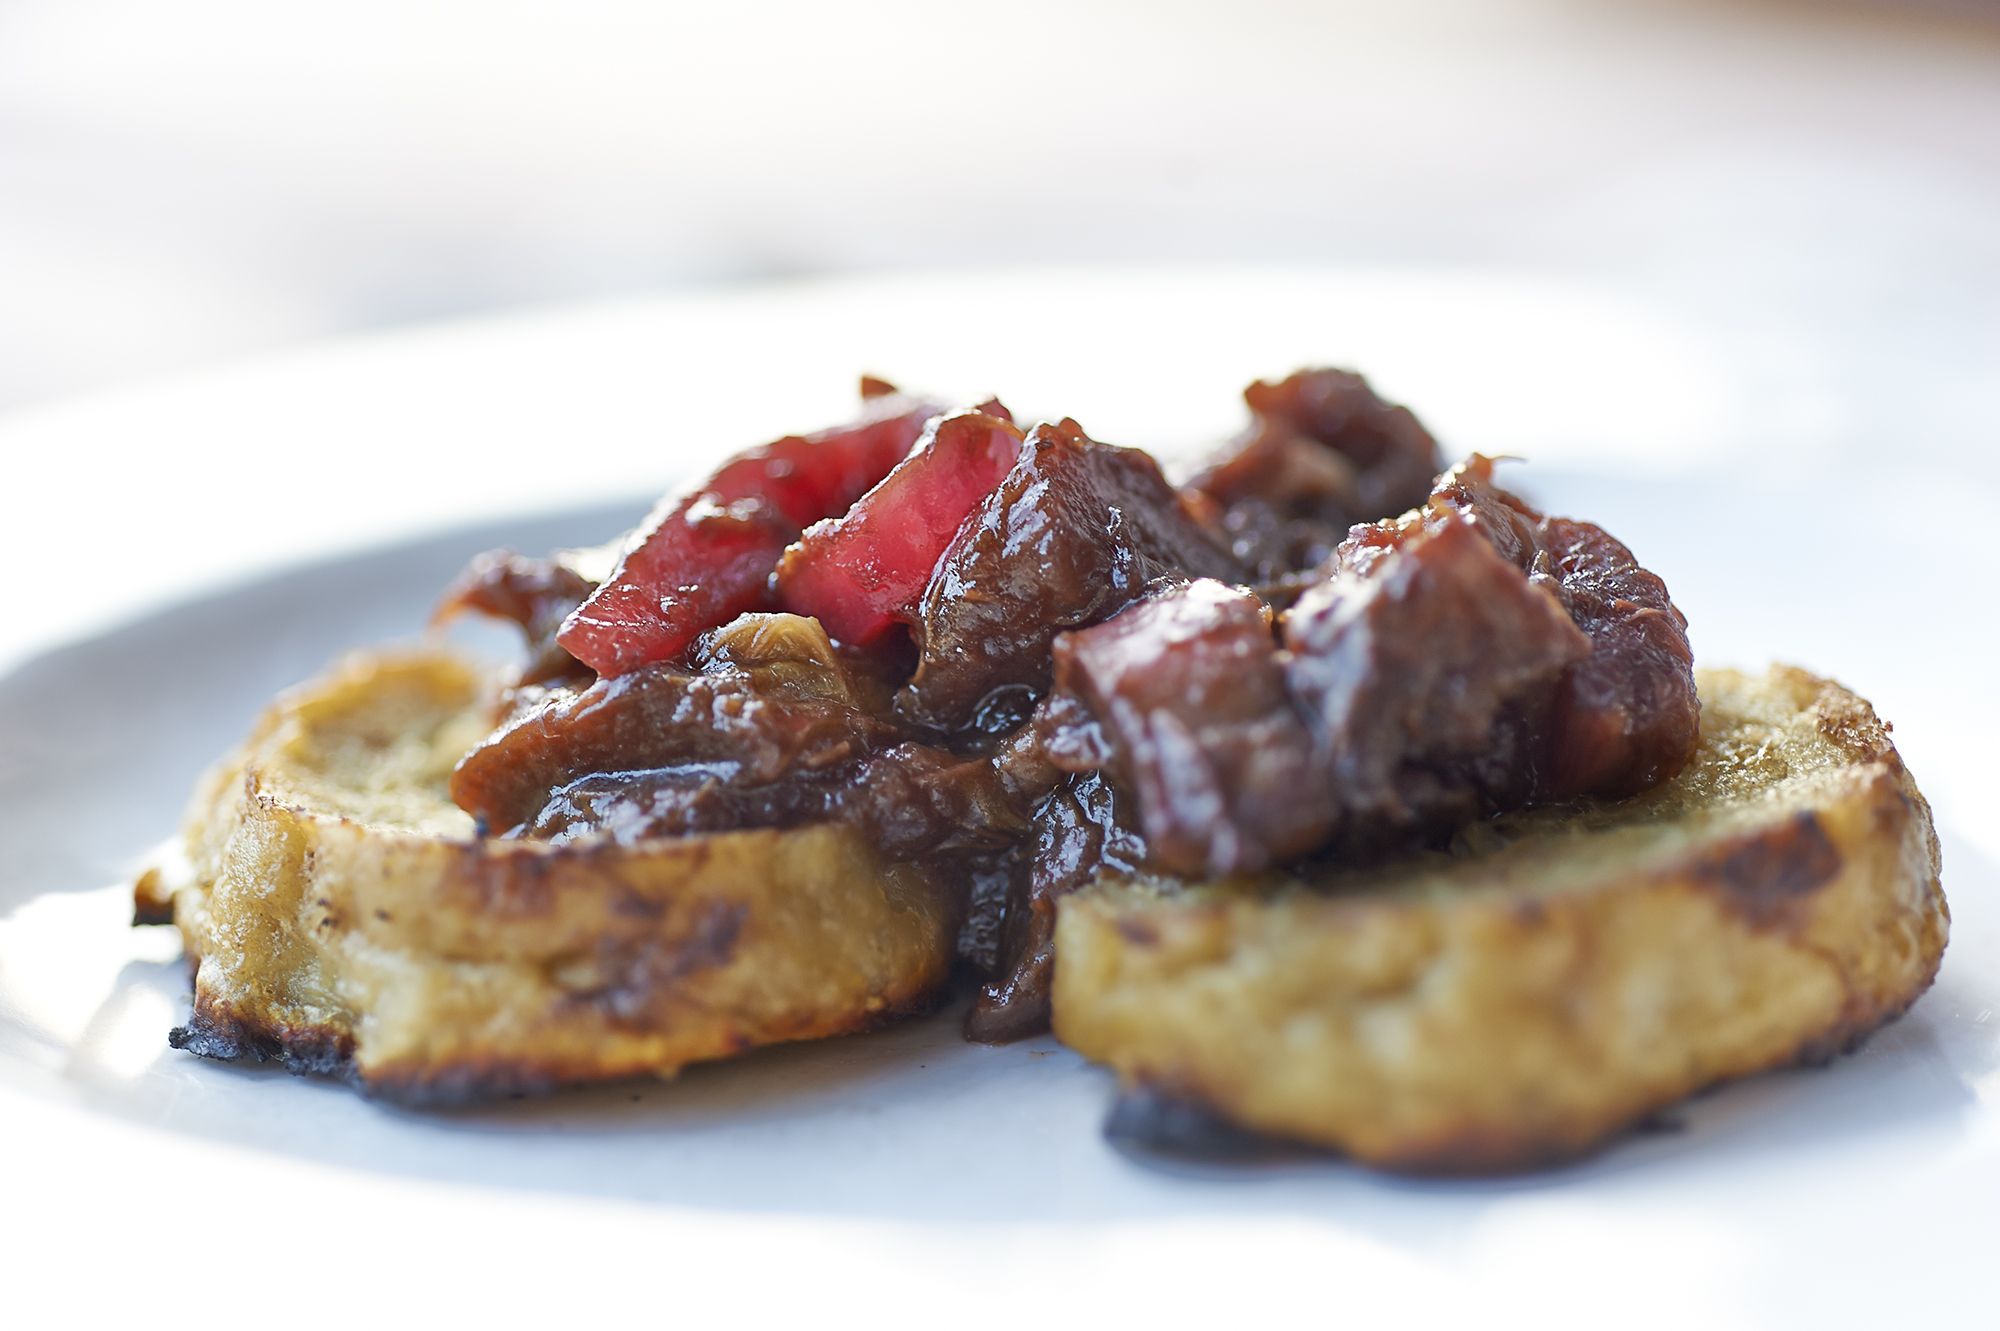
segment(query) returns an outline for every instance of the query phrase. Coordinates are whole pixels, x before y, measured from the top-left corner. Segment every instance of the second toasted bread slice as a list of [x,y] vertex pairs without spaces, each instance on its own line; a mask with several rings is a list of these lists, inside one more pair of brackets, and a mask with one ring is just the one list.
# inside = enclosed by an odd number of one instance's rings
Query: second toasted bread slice
[[1698,758],[1674,781],[1634,800],[1517,815],[1474,829],[1451,849],[1377,870],[1284,875],[1202,884],[1153,880],[1104,882],[1062,901],[1057,934],[1053,1024],[1061,1040],[1117,1071],[1124,1085],[1195,1105],[1256,1132],[1333,1148],[1392,1169],[1463,1171],[1522,1168],[1575,1155],[1710,1083],[1837,1052],[1902,1012],[1933,980],[1949,927],[1930,812],[1870,706],[1836,684],[1787,668],[1757,678],[1719,670],[1699,673],[1705,720]]

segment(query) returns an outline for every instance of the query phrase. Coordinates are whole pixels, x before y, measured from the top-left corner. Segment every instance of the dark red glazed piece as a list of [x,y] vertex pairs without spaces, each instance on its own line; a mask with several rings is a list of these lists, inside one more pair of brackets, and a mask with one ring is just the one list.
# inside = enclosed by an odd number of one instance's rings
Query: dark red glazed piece
[[699,634],[748,611],[769,608],[769,577],[787,546],[811,523],[843,513],[907,455],[938,407],[893,394],[874,395],[860,421],[807,436],[790,436],[732,458],[696,487],[662,501],[640,529],[608,580],[566,620],[557,638],[562,647],[602,676],[617,676],[653,662],[676,659]]
[[856,645],[869,645],[899,624],[910,623],[938,560],[968,516],[1012,468],[1021,450],[1022,434],[1009,418],[969,409],[931,420],[911,453],[842,515],[815,523],[785,553],[776,572],[779,602],[790,612],[817,617],[835,640]]

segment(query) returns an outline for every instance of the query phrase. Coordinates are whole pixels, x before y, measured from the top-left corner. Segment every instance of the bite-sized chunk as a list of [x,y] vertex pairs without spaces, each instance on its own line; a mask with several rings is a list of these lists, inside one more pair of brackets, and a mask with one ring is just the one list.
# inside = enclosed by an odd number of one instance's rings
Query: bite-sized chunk
[[568,618],[558,637],[563,647],[601,675],[613,676],[679,656],[698,635],[748,611],[770,608],[768,583],[782,553],[809,523],[841,514],[910,453],[926,422],[943,408],[895,394],[876,394],[856,423],[806,436],[791,436],[736,456],[694,487],[664,499],[638,531],[610,577]]
[[1533,582],[1482,535],[1475,520],[1459,516],[1411,529],[1384,556],[1340,573],[1305,592],[1283,622],[1288,688],[1310,719],[1319,760],[1319,788],[1338,804],[1341,841],[1355,849],[1375,849],[1455,826],[1482,814],[1525,804],[1538,794],[1538,736],[1564,670],[1588,656],[1592,646],[1548,587]]
[[1409,410],[1380,399],[1360,375],[1337,369],[1302,370],[1274,383],[1259,380],[1244,391],[1254,421],[1188,487],[1216,502],[1234,552],[1259,583],[1284,588],[1290,578],[1325,562],[1353,524],[1393,517],[1422,503],[1443,463],[1434,440]]
[[909,623],[939,558],[970,513],[1005,476],[1019,456],[1023,436],[1009,418],[965,410],[931,420],[911,453],[842,515],[813,524],[784,554],[777,571],[778,598],[789,611],[816,617],[843,643],[870,644],[899,623]]
[[1431,509],[1474,513],[1504,554],[1555,589],[1566,610],[1592,643],[1592,653],[1566,673],[1551,715],[1542,798],[1621,797],[1637,793],[1673,776],[1693,757],[1701,715],[1685,618],[1672,602],[1664,580],[1640,565],[1626,545],[1593,523],[1545,516],[1492,483],[1493,461],[1477,455],[1441,478]]
[[1594,645],[1590,656],[1566,673],[1554,711],[1546,794],[1551,800],[1590,796],[1613,798],[1639,793],[1677,774],[1692,758],[1699,738],[1700,706],[1686,621],[1658,576],[1639,565],[1624,545],[1594,524],[1551,517],[1545,524],[1543,554],[1551,560],[1565,606]]
[[824,774],[897,742],[895,731],[859,705],[863,695],[816,622],[788,615],[745,615],[703,644],[704,674],[663,664],[551,694],[468,753],[451,777],[452,799],[496,833],[511,830],[551,837],[595,825],[622,839],[788,821],[819,811],[818,796],[772,790],[799,775]]
[[[596,827],[624,839],[721,828],[741,791],[774,787],[796,774],[824,771],[894,743],[893,731],[846,703],[762,688],[748,674],[690,675],[663,663],[552,697],[466,754],[451,778],[452,799],[495,832],[519,829],[550,837],[575,826]],[[816,809],[809,802],[792,809],[800,817]],[[763,816],[733,825],[771,825]]]
[[1107,767],[1119,787],[1130,792],[1152,865],[1182,874],[1232,873],[1311,852],[1329,837],[1340,815],[1314,765],[1313,740],[1289,693],[1268,606],[1252,595],[1208,579],[1163,591],[1095,627],[1063,635],[1055,643],[1054,685],[1058,696],[1079,699],[1095,724],[1071,728],[1048,745],[1053,761],[1071,771]]
[[924,592],[915,627],[919,650],[917,673],[896,701],[899,715],[921,726],[951,732],[998,708],[1017,721],[1049,684],[1051,644],[1059,633],[1103,620],[1165,581],[1204,576],[1232,579],[1241,575],[1235,560],[1144,453],[1093,441],[1071,420],[1037,426],[1028,436],[1012,469],[976,509],[938,562]]

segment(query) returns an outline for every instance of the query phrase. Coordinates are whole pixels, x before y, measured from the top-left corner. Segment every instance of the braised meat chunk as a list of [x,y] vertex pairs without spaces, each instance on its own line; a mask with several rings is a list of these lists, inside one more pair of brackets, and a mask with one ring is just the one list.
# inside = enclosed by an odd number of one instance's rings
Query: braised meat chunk
[[750,826],[787,825],[822,813],[822,776],[894,741],[891,730],[844,702],[761,689],[744,672],[695,676],[661,664],[557,696],[467,754],[452,777],[453,799],[494,831],[569,839],[581,831],[600,830],[621,840]]
[[860,705],[864,697],[818,624],[789,615],[743,616],[704,647],[700,674],[664,663],[552,694],[537,709],[515,718],[461,760],[451,780],[452,798],[493,832],[566,839],[596,829],[623,840],[742,826],[784,825],[823,815],[827,790],[840,772],[900,737]]
[[966,729],[987,709],[1013,703],[1006,715],[1017,722],[1049,684],[1052,643],[1061,632],[1101,621],[1161,584],[1193,577],[1239,578],[1238,563],[1144,452],[1091,441],[1073,420],[1031,430],[1013,467],[959,530],[930,577],[917,616],[918,664],[913,678],[897,699],[898,715],[918,726],[948,732]]
[[1663,579],[1639,564],[1630,550],[1608,532],[1589,522],[1545,516],[1492,483],[1493,460],[1476,456],[1441,477],[1430,507],[1472,513],[1503,553],[1556,591],[1566,611],[1591,642],[1591,653],[1565,673],[1550,720],[1541,799],[1558,800],[1585,796],[1620,797],[1636,794],[1674,776],[1690,760],[1698,737],[1700,713],[1686,619],[1672,601]]
[[1290,694],[1268,607],[1251,594],[1207,579],[1163,591],[1096,627],[1064,635],[1055,642],[1055,686],[1059,697],[1076,700],[1091,723],[1057,728],[1048,746],[1053,762],[1071,772],[1104,769],[1119,788],[1130,791],[1152,866],[1176,873],[1233,873],[1311,852],[1329,837],[1339,813],[1318,785],[1313,741]]
[[1251,426],[1190,482],[1190,488],[1216,502],[1233,551],[1260,585],[1289,591],[1291,578],[1326,562],[1351,525],[1392,517],[1422,503],[1443,463],[1434,440],[1409,409],[1381,400],[1360,375],[1337,369],[1302,370],[1276,382],[1256,381],[1243,394],[1253,416]]
[[1530,801],[1538,794],[1538,740],[1563,673],[1592,649],[1555,596],[1503,557],[1469,518],[1413,527],[1385,556],[1343,570],[1305,593],[1284,619],[1287,683],[1311,722],[1321,790],[1339,803],[1339,837],[1352,851],[1379,851]]

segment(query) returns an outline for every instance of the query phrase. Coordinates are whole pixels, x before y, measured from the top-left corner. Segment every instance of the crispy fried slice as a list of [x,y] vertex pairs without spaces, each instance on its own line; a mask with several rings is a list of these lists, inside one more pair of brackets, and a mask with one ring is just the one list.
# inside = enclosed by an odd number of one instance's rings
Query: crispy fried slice
[[1241,1127],[1342,1150],[1367,1164],[1412,1171],[1488,1171],[1529,1167],[1580,1154],[1681,1097],[1722,1080],[1841,1051],[1900,1013],[1932,982],[1949,928],[1929,810],[1869,705],[1835,684],[1782,667],[1759,679],[1722,671],[1700,672],[1704,724],[1697,759],[1671,782],[1632,800],[1529,812],[1477,827],[1448,853],[1404,860],[1385,870],[1186,883],[1151,880],[1104,881],[1060,903],[1053,1025],[1063,1041],[1116,1070],[1125,1086],[1200,1105]]
[[[276,1058],[295,1070],[342,1074],[372,1093],[419,1102],[455,1101],[677,1069],[765,1044],[857,1031],[931,1000],[947,976],[958,919],[945,887],[909,865],[886,865],[863,835],[844,825],[746,831],[639,843],[566,846],[472,838],[472,822],[444,793],[451,766],[491,724],[492,687],[465,664],[443,655],[362,656],[277,701],[248,742],[205,782],[187,832],[191,877],[172,892],[172,916],[196,962],[194,1016],[173,1043],[206,1056]],[[141,915],[161,916],[156,879],[142,886]]]

